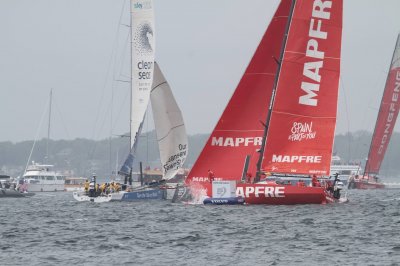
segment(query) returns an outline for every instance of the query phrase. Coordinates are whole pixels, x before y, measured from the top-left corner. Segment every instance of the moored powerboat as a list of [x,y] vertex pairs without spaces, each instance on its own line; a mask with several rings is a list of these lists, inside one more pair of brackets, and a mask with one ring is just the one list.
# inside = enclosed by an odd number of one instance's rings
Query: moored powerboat
[[32,192],[45,192],[64,191],[65,180],[65,176],[61,174],[54,171],[50,170],[54,165],[48,165],[40,164],[33,162],[28,166],[24,175],[23,176],[24,181],[27,185],[27,191]]

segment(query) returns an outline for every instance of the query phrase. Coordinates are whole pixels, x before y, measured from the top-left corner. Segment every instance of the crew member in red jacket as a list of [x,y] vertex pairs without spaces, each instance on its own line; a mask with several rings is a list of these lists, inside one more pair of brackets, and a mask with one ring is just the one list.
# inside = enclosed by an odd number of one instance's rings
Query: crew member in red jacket
[[208,173],[208,178],[210,183],[212,183],[213,180],[214,182],[215,176],[214,174],[209,168]]

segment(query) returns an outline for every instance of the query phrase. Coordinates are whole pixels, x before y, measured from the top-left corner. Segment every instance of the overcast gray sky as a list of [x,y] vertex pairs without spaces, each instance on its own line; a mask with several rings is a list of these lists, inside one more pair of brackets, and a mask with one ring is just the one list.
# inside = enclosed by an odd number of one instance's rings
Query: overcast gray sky
[[[122,24],[129,24],[128,0],[0,0],[0,141],[17,141],[34,139],[39,128],[39,138],[46,136],[47,118],[39,125],[47,103],[50,88],[54,88],[53,96],[52,139],[72,139],[79,137],[99,139],[129,131],[129,84],[113,80],[127,80],[129,73],[128,27]],[[210,133],[239,81],[269,22],[279,1],[275,0],[154,0],[156,23],[156,58],[170,84],[183,113],[188,133]],[[341,84],[337,128],[336,132],[341,133],[363,129],[372,130],[374,125],[395,42],[400,29],[400,0],[344,0],[344,17]],[[152,121],[145,124],[145,129],[152,129]],[[395,130],[400,130],[399,122]]]

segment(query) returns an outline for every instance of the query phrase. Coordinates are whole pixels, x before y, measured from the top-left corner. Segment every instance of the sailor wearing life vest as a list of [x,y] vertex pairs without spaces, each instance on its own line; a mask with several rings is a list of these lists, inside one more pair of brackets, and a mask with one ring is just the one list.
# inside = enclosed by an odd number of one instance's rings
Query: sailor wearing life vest
[[84,184],[84,191],[87,196],[89,190],[89,186],[90,184],[88,179],[87,178]]
[[94,197],[96,196],[95,191],[96,180],[96,176],[94,174],[89,184],[89,197]]
[[333,176],[335,176],[333,187],[333,197],[337,199],[340,199],[341,196],[340,191],[342,190],[343,186],[343,184],[338,176],[338,173],[337,173]]

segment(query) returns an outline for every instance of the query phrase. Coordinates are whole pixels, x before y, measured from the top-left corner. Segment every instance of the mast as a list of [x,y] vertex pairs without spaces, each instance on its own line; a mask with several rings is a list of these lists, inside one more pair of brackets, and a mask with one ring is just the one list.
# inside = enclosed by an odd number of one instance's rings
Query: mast
[[46,146],[46,155],[45,160],[47,164],[49,153],[49,143],[50,135],[51,121],[51,117],[52,101],[52,89],[51,87],[50,93],[49,108],[48,125],[47,137]]
[[[130,81],[131,79],[130,86],[130,109],[132,109],[132,101],[133,81],[133,58],[132,60],[133,54],[133,42],[132,38],[133,34],[132,17],[132,1],[134,0],[130,0],[130,6],[129,10],[130,14],[130,38],[130,49],[131,53],[130,60]],[[131,149],[133,145],[132,140],[132,112],[130,112],[130,121],[129,125],[130,131],[129,135],[130,141],[130,147]]]
[[[385,94],[390,76],[390,72],[392,67],[395,62],[392,60],[395,60],[396,49],[400,41],[400,33],[399,33],[395,46],[395,48],[393,52],[392,58],[385,84],[384,93],[383,91],[381,102],[376,121],[373,134],[371,140],[369,151],[364,170],[364,175],[369,175],[369,169],[370,159],[373,149],[373,145],[375,135],[376,137],[378,125],[380,113],[382,112],[383,107],[384,107],[382,103],[384,99],[385,95]],[[377,174],[379,173],[374,173]]]
[[277,71],[275,76],[273,88],[267,115],[266,122],[264,125],[264,130],[261,147],[259,151],[259,157],[257,163],[257,170],[255,179],[255,183],[259,181],[262,173],[261,170],[261,166],[263,159],[266,142],[269,126],[270,121],[275,98],[277,85],[281,68],[282,62],[287,41],[288,34],[295,5],[296,0],[292,0],[288,19],[286,24],[285,33],[283,39],[283,44],[281,48],[280,54],[279,61],[277,61],[278,65]]

